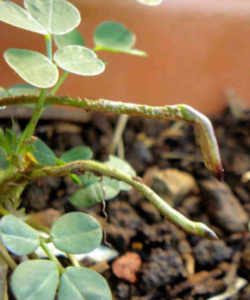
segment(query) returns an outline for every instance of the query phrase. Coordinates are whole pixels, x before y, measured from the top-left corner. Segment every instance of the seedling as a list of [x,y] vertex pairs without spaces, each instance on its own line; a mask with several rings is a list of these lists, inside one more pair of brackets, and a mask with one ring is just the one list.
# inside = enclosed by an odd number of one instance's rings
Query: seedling
[[[121,191],[127,191],[132,187],[138,191],[174,223],[190,233],[213,239],[217,235],[204,224],[191,221],[171,207],[139,179],[131,166],[125,161],[111,155],[107,162],[99,162],[91,159],[93,155],[90,148],[81,146],[70,150],[58,157],[54,153],[43,141],[35,137],[35,130],[40,117],[47,106],[53,104],[76,107],[85,111],[111,112],[120,115],[124,114],[162,120],[178,119],[190,122],[194,125],[197,141],[201,149],[205,163],[209,170],[220,178],[222,174],[222,167],[218,148],[212,125],[206,117],[191,107],[184,104],[160,107],[155,107],[101,99],[82,99],[56,96],[57,91],[66,79],[70,72],[82,76],[96,76],[104,72],[106,65],[98,55],[101,51],[118,52],[145,57],[145,52],[135,48],[135,36],[124,25],[114,22],[104,22],[97,27],[94,36],[94,50],[87,47],[81,34],[76,29],[81,20],[80,12],[70,2],[63,0],[24,0],[24,8],[10,1],[2,1],[0,3],[0,20],[13,26],[28,30],[44,36],[47,49],[47,55],[27,49],[9,49],[5,51],[4,58],[7,64],[27,83],[7,88],[0,88],[0,108],[13,105],[34,104],[34,111],[32,117],[23,132],[18,136],[13,128],[4,131],[0,128],[0,214],[3,216],[0,223],[0,234],[2,242],[0,246],[0,256],[13,271],[10,282],[12,291],[18,300],[55,299],[57,293],[58,300],[75,299],[94,299],[111,300],[111,293],[104,278],[92,270],[80,266],[73,255],[80,253],[87,253],[98,247],[102,240],[102,232],[100,224],[91,216],[78,212],[67,213],[56,221],[46,237],[41,233],[41,226],[30,222],[29,217],[22,209],[22,194],[27,185],[39,178],[50,176],[70,176],[80,187],[78,191],[70,197],[69,201],[77,207],[88,207],[100,202],[114,198]],[[58,250],[64,251],[72,263],[64,267],[47,245],[52,242]],[[40,246],[43,250],[45,259],[35,259],[33,254]],[[161,0],[137,0],[139,2],[150,5],[160,4]],[[17,265],[14,256],[24,256],[25,261]],[[59,77],[59,68],[64,71]],[[76,171],[82,173],[79,177]]]

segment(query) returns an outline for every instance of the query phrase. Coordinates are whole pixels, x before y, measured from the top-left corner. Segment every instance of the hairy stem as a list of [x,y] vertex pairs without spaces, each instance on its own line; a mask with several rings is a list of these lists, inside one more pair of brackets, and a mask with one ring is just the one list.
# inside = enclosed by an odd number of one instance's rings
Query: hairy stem
[[135,178],[127,174],[116,169],[110,167],[103,163],[98,162],[91,160],[85,160],[81,161],[77,161],[66,164],[62,166],[48,167],[43,168],[35,170],[30,174],[31,179],[36,179],[41,177],[54,176],[59,176],[66,175],[73,171],[91,171],[123,181],[127,183],[133,187],[142,194],[156,207],[171,221],[186,231],[193,234],[212,239],[216,239],[217,237],[215,233],[211,230],[204,224],[198,222],[194,222],[190,220],[169,205],[161,198],[151,189],[149,187],[142,183],[140,178]]
[[[103,99],[94,100],[86,99],[78,99],[67,97],[62,97],[48,96],[46,99],[46,103],[51,104],[64,105],[76,107],[80,108],[86,111],[96,112],[110,112],[118,114],[126,114],[132,116],[137,116],[154,119],[165,120],[184,120],[193,123],[197,140],[202,152],[204,161],[209,170],[218,178],[222,178],[223,174],[223,169],[219,152],[218,146],[212,125],[208,118],[196,110],[189,106],[184,104],[171,105],[161,106],[163,107],[134,104]],[[38,100],[36,96],[19,96],[0,99],[0,107],[2,106],[17,105],[29,103],[34,103]]]

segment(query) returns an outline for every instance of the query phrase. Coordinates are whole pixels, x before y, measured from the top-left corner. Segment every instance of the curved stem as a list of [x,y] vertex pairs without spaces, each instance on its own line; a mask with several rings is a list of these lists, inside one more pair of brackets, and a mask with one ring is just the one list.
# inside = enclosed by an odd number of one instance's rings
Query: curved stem
[[40,245],[43,250],[50,260],[56,263],[57,266],[60,273],[61,275],[64,271],[64,268],[63,267],[59,261],[56,257],[56,256],[53,255],[45,241],[44,243],[41,239],[40,244]]
[[[212,125],[210,121],[207,117],[191,107],[184,104],[171,105],[161,106],[163,107],[134,104],[103,99],[94,100],[86,99],[78,99],[67,97],[62,97],[48,96],[46,99],[46,103],[50,104],[65,105],[81,108],[86,111],[97,112],[110,112],[118,114],[126,114],[132,116],[137,116],[154,119],[165,120],[184,120],[190,122],[194,125],[197,141],[201,149],[203,155],[203,159],[208,169],[213,172],[215,176],[221,179],[223,175],[223,169],[219,152],[218,146]],[[36,96],[19,96],[0,99],[0,107],[5,106],[30,103],[34,103],[38,100]]]
[[133,187],[142,194],[156,207],[171,221],[186,231],[193,234],[212,239],[217,239],[217,235],[204,224],[197,222],[193,222],[172,207],[155,193],[154,191],[144,184],[142,183],[141,178],[131,176],[127,174],[116,169],[110,167],[103,163],[91,160],[85,160],[81,161],[76,161],[66,164],[62,166],[48,167],[35,170],[29,176],[33,179],[49,176],[59,176],[66,175],[70,172],[75,171],[91,171],[123,181],[127,183]]

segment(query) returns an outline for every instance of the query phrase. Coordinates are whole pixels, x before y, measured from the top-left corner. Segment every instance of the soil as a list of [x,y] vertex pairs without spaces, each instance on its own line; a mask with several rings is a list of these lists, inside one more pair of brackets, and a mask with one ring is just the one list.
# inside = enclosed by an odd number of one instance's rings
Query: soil
[[[165,122],[133,118],[129,120],[124,136],[125,154],[127,159],[136,170],[138,175],[167,201],[190,218],[206,223],[217,233],[220,239],[215,242],[187,234],[167,221],[157,210],[137,193],[133,191],[125,193],[106,203],[106,214],[101,204],[87,210],[92,214],[98,217],[104,228],[106,244],[119,251],[119,256],[107,265],[103,274],[109,282],[116,300],[161,300],[165,299],[204,300],[216,295],[221,296],[212,300],[231,299],[250,300],[250,235],[249,231],[250,199],[250,155],[250,111],[238,110],[229,107],[221,116],[212,119],[220,147],[225,171],[225,177],[223,182],[218,181],[210,175],[203,165],[200,152],[195,144],[192,127],[184,122]],[[37,133],[58,154],[75,146],[82,145],[89,145],[95,154],[95,159],[102,160],[107,159],[108,149],[116,121],[115,117],[102,114],[93,114],[82,120],[64,122],[41,120]],[[48,216],[53,219],[57,211],[61,213],[76,210],[68,201],[68,197],[77,187],[67,178],[49,178],[36,182],[27,188],[23,197],[26,210],[32,213],[50,210]],[[17,130],[24,127],[26,120],[17,118]],[[10,125],[7,120],[1,120],[1,126]]]

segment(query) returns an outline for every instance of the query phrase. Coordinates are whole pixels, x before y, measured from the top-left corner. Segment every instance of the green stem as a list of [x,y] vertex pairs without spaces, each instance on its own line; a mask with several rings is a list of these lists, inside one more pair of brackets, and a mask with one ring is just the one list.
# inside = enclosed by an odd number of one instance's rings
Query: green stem
[[69,74],[69,72],[65,71],[64,71],[62,75],[60,77],[56,84],[52,89],[51,91],[51,95],[54,96],[57,92],[61,86],[68,76]]
[[0,190],[2,190],[1,188],[1,184],[5,183],[6,182],[13,178],[17,172],[17,168],[13,166],[10,166],[10,167],[6,169],[0,170]]
[[21,148],[22,144],[30,139],[34,134],[36,126],[41,115],[43,111],[43,108],[46,98],[47,91],[44,89],[42,89],[35,108],[34,112],[30,121],[23,132],[19,142],[19,149],[17,150],[21,150]]
[[48,57],[51,61],[52,59],[52,39],[51,35],[47,34],[49,35],[45,35],[46,46],[47,54]]
[[6,249],[2,243],[1,241],[0,244],[0,255],[12,270],[14,270],[17,266],[17,265]]
[[44,242],[41,238],[40,243],[40,245],[43,250],[50,260],[56,263],[57,266],[60,273],[61,275],[64,271],[64,268],[63,267],[57,258],[53,254],[50,250],[48,246],[45,241]]
[[79,262],[74,255],[70,254],[67,254],[67,256],[71,262],[73,266],[78,267],[80,267],[81,266]]
[[211,239],[215,239],[217,238],[216,234],[205,225],[206,224],[191,221],[179,212],[173,208],[166,202],[155,193],[154,191],[144,184],[142,182],[141,178],[133,177],[127,174],[116,169],[110,167],[103,163],[98,162],[91,160],[84,160],[82,161],[76,161],[66,164],[62,166],[48,167],[36,170],[31,173],[31,178],[36,179],[41,177],[54,176],[61,176],[66,175],[70,172],[75,171],[91,171],[123,181],[127,183],[143,194],[147,199],[165,215],[167,216],[169,220],[180,227],[187,232]]
[[[78,99],[67,97],[62,97],[48,96],[45,102],[49,104],[66,105],[81,108],[86,111],[99,112],[110,112],[118,114],[126,114],[132,116],[137,116],[145,118],[164,120],[184,120],[193,123],[197,140],[202,152],[204,161],[209,170],[213,172],[216,177],[221,178],[223,174],[223,169],[219,152],[218,146],[212,125],[210,121],[207,117],[191,107],[185,104],[169,105],[160,107],[156,106],[141,105],[137,104],[114,101],[103,99],[94,100],[86,99]],[[18,96],[14,97],[1,98],[0,102],[0,106],[4,106],[33,103],[37,101],[37,96]]]
[[9,211],[7,210],[0,204],[0,215],[4,216],[9,214]]

